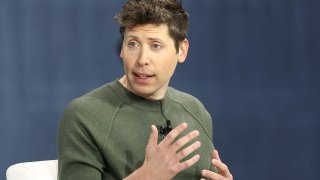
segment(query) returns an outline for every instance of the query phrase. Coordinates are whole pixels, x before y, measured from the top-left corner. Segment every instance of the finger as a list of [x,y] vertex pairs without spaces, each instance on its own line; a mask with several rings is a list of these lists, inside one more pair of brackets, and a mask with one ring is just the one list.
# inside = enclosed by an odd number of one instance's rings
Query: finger
[[218,151],[216,149],[212,151],[211,155],[212,159],[216,159],[220,161],[222,160],[220,159]]
[[174,171],[177,172],[179,172],[190,167],[196,163],[200,159],[200,155],[198,154],[195,155],[191,158],[183,162],[179,163],[174,167]]
[[177,151],[186,144],[192,140],[199,136],[199,131],[196,130],[189,133],[189,134],[181,138],[174,142],[175,143],[171,145],[173,146],[175,151]]
[[164,146],[170,145],[172,144],[178,135],[188,127],[187,123],[183,122],[185,123],[182,123],[172,130],[160,143],[160,145],[166,145]]
[[226,164],[222,163],[221,161],[216,159],[212,159],[212,163],[218,170],[219,174],[220,174],[225,177],[229,177],[231,174]]
[[[233,179],[233,177],[229,170],[229,169],[226,164],[222,163],[221,158],[220,160],[219,154],[217,150],[213,150],[211,156],[212,154],[212,162],[213,166],[214,166],[218,169],[218,173],[224,177],[226,178]],[[216,172],[215,174],[217,174]]]
[[224,179],[223,176],[217,173],[207,170],[202,170],[201,173],[202,176],[208,178],[212,180],[219,180]]
[[147,146],[147,149],[151,149],[157,146],[158,135],[158,131],[155,125],[152,125],[151,127],[151,131],[149,139]]
[[199,148],[201,145],[200,141],[198,141],[194,143],[181,151],[177,154],[178,161],[182,160],[184,158]]

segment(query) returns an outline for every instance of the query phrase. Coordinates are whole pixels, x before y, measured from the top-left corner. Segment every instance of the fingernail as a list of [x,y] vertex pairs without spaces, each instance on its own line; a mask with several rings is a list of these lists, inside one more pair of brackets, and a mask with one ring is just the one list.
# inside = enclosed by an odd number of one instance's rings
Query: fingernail
[[200,133],[198,130],[195,130],[194,133],[197,137]]
[[201,142],[199,141],[195,142],[197,143],[197,147],[200,147],[201,146]]

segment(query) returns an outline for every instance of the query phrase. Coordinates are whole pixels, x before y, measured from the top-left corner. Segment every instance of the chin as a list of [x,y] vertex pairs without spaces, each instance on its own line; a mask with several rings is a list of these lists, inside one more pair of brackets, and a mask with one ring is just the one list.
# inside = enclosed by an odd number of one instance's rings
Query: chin
[[152,89],[145,87],[135,87],[133,88],[134,92],[135,92],[139,95],[144,97],[149,96],[150,96],[155,93],[154,92]]

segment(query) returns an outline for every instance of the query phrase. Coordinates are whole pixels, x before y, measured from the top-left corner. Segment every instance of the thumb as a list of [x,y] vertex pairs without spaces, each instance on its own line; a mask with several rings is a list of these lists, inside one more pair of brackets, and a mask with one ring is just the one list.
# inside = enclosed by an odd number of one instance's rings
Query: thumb
[[152,149],[153,147],[157,146],[158,135],[158,131],[155,125],[151,125],[151,131],[149,139],[147,146],[147,150]]

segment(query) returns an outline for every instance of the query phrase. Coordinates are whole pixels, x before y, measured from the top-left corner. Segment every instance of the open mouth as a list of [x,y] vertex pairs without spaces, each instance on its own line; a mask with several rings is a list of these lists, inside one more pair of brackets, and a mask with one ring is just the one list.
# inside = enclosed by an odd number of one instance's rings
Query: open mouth
[[151,80],[155,75],[143,73],[139,73],[133,72],[133,74],[135,78],[136,82],[141,83],[146,83],[150,81],[148,80]]
[[137,73],[133,72],[134,76],[141,79],[147,79],[154,76],[154,75],[139,73]]

